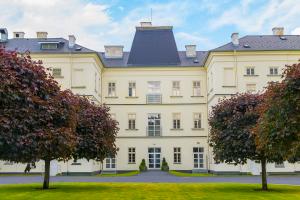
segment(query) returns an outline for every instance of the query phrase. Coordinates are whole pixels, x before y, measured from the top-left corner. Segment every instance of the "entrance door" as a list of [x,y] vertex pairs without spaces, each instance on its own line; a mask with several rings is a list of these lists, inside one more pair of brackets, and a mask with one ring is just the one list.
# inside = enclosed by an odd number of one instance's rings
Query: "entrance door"
[[194,169],[202,169],[204,166],[204,160],[203,158],[204,148],[200,147],[194,147],[193,150],[194,165]]
[[161,165],[160,163],[161,157],[161,148],[153,147],[152,148],[148,148],[148,157],[149,169],[160,169]]

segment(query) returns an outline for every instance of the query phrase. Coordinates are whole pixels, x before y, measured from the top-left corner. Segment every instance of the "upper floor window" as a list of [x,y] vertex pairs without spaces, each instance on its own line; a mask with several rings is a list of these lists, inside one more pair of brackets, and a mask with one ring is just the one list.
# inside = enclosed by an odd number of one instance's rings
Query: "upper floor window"
[[269,74],[272,75],[278,75],[278,67],[270,67],[269,70]]
[[193,81],[193,96],[201,96],[200,81]]
[[52,74],[54,78],[59,77],[63,76],[62,75],[61,70],[61,68],[53,68],[52,70]]
[[116,83],[112,82],[109,82],[108,85],[108,95],[109,97],[113,97],[116,96]]
[[201,113],[194,113],[194,128],[197,129],[201,128]]
[[132,130],[136,129],[136,114],[132,113],[131,113],[129,114],[128,115],[128,129]]
[[256,84],[247,84],[246,87],[246,91],[252,93],[252,92],[256,92]]
[[173,129],[180,129],[181,125],[180,120],[181,116],[180,118],[180,113],[174,113],[173,116]]
[[129,86],[128,95],[130,97],[135,97],[136,95],[136,83],[134,82],[129,82]]
[[253,67],[247,67],[246,70],[246,75],[255,75],[255,68]]
[[180,82],[178,81],[173,81],[172,84],[172,95],[175,96],[180,96]]
[[148,92],[151,93],[159,93],[161,92],[160,81],[148,81]]

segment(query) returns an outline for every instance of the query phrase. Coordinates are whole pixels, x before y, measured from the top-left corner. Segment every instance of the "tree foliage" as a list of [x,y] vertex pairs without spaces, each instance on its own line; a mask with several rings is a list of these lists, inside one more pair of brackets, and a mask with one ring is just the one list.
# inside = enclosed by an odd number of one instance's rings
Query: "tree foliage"
[[256,136],[256,143],[260,151],[263,151],[270,156],[275,157],[282,161],[287,160],[294,162],[295,161],[300,160],[300,64],[294,64],[285,68],[283,75],[283,80],[280,82],[270,82],[263,96],[264,101],[257,107],[257,111],[260,115],[257,125],[254,127],[253,132]]

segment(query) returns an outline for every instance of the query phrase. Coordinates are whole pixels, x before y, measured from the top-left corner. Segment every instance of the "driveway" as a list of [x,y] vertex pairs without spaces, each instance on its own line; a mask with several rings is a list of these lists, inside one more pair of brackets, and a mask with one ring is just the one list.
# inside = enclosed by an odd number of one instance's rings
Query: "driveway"
[[[84,176],[57,176],[51,177],[51,182],[149,182],[149,183],[153,182],[184,183],[199,183],[220,182],[243,183],[261,183],[261,176],[223,176],[201,177],[178,177],[170,174],[166,172],[158,171],[148,171],[134,176],[126,177],[106,177]],[[0,176],[0,184],[32,183],[42,182],[44,177],[40,176]],[[277,184],[283,184],[300,185],[300,175],[290,175],[288,176],[268,176],[268,183]]]

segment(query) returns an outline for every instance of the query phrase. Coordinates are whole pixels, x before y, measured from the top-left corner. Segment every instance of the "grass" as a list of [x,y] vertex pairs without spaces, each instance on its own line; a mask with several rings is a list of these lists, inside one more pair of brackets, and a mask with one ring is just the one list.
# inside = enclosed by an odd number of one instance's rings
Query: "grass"
[[169,171],[170,174],[181,177],[204,177],[211,176],[215,176],[214,174],[204,173],[189,173],[174,171],[170,170],[172,171]]
[[10,173],[12,174],[6,173],[8,174],[0,174],[0,178],[2,176],[40,176],[43,174],[41,173],[31,173],[27,174],[23,173]]
[[41,184],[26,184],[0,185],[0,199],[3,200],[46,200],[50,199],[61,200],[71,200],[78,199],[82,200],[109,199],[132,199],[136,200],[141,199],[192,199],[208,200],[211,199],[216,200],[220,199],[225,200],[232,200],[236,199],[251,200],[255,199],[258,200],[268,199],[277,200],[291,200],[300,199],[300,186],[276,185],[269,185],[270,190],[266,192],[260,190],[260,184],[243,184],[221,183],[148,183],[58,183],[50,184],[53,189],[42,191]]
[[123,173],[109,174],[99,174],[96,176],[105,177],[121,177],[132,176],[136,175],[140,173],[139,171],[131,171],[129,172]]

